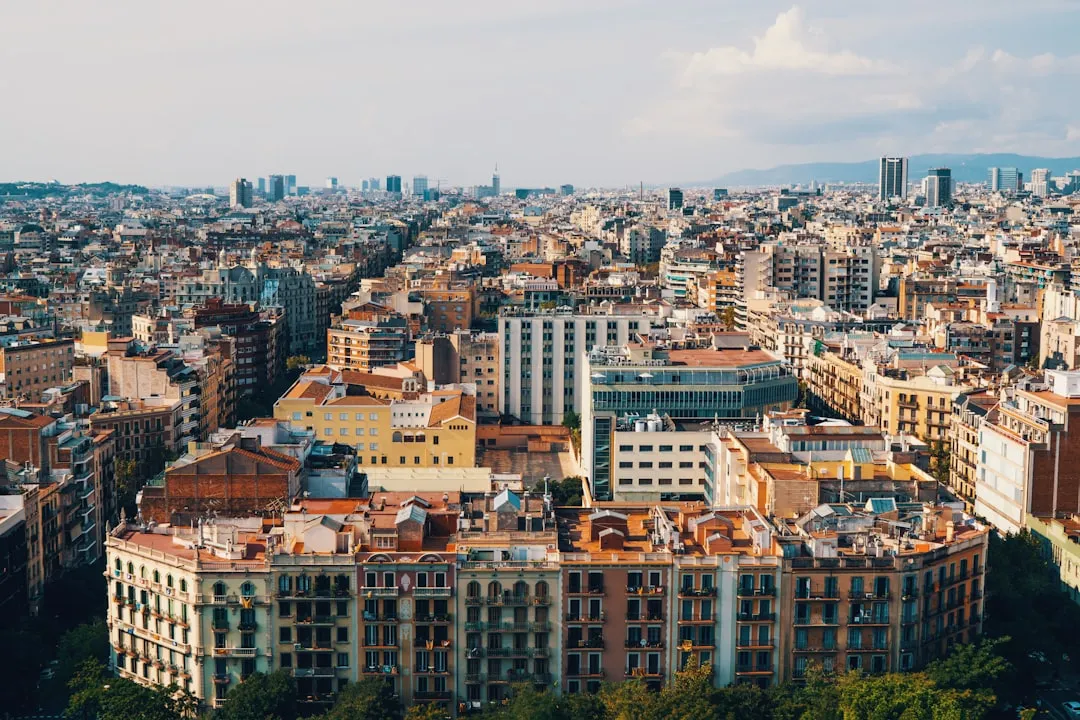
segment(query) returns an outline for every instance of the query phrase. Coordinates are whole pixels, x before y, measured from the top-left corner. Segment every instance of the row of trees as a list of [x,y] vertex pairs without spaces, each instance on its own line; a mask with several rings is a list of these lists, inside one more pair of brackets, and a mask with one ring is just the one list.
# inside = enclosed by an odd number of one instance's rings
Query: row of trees
[[[761,720],[975,720],[989,716],[996,703],[993,687],[1010,678],[1011,666],[996,653],[998,643],[990,642],[962,647],[950,659],[932,665],[926,672],[864,677],[853,673],[832,679],[812,670],[805,683],[784,685],[766,690],[748,685],[714,688],[710,667],[692,664],[677,674],[674,683],[659,692],[650,691],[641,679],[605,685],[599,693],[559,695],[527,685],[515,686],[509,698],[484,710],[480,716],[488,720],[696,720],[751,718]],[[73,678],[68,716],[77,720],[178,720],[194,710],[194,700],[176,688],[149,689],[127,680],[106,677],[103,666],[89,660]],[[214,712],[214,720],[295,720],[298,716],[294,679],[282,670],[266,675],[257,672],[230,692],[223,707]],[[335,705],[321,717],[330,720],[439,720],[448,713],[436,705],[417,705],[402,711],[388,684],[378,679],[368,679],[346,687]]]

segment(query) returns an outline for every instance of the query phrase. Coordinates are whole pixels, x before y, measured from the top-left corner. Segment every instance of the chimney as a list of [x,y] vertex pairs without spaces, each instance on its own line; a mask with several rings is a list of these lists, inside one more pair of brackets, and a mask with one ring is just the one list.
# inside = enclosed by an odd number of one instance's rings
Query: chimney
[[946,524],[946,529],[945,540],[946,544],[950,544],[954,541],[955,533],[955,525],[954,521],[950,520]]

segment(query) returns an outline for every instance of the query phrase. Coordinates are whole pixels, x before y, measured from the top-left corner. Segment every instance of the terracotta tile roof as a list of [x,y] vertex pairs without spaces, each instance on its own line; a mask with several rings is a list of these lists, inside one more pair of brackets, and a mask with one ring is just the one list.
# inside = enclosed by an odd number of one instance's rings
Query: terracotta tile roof
[[341,406],[388,406],[390,402],[369,396],[346,396],[334,399],[324,404],[326,405]]
[[429,427],[439,426],[446,421],[456,417],[460,417],[475,422],[476,410],[474,397],[462,394],[457,397],[434,405],[429,415]]
[[328,384],[319,382],[300,379],[284,395],[284,399],[312,399],[321,402],[331,393],[332,389]]

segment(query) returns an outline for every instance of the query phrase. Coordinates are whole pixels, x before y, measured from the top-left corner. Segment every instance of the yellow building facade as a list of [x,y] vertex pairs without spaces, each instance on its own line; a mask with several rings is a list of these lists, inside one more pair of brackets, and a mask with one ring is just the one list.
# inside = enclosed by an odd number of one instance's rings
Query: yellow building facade
[[476,459],[476,398],[459,390],[436,390],[409,400],[384,400],[365,395],[349,395],[349,389],[362,390],[342,383],[339,375],[327,376],[303,375],[274,405],[274,419],[291,423],[295,428],[313,431],[319,440],[349,445],[355,448],[360,466],[415,467],[474,467]]

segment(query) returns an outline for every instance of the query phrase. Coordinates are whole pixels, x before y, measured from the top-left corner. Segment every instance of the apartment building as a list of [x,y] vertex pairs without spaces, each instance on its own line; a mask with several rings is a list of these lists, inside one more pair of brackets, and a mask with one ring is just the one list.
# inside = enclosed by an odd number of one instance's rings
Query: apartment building
[[856,353],[842,342],[816,344],[813,352],[807,356],[804,376],[809,407],[817,412],[856,423],[860,421],[863,372]]
[[623,345],[664,326],[666,321],[659,309],[648,310],[639,306],[628,306],[624,315],[620,306],[608,306],[609,314],[579,314],[564,310],[529,312],[507,309],[499,317],[498,328],[501,350],[501,394],[499,400],[499,413],[516,417],[529,425],[560,424],[568,411],[582,412],[584,398],[579,395],[578,384],[586,372],[585,355],[595,347]]
[[109,432],[114,439],[116,456],[119,460],[135,462],[136,477],[144,479],[157,470],[170,454],[177,454],[183,449],[179,444],[177,431],[182,422],[183,403],[178,400],[148,398],[144,400],[110,400],[105,402],[89,416],[89,427],[94,434]]
[[957,644],[974,641],[982,629],[984,577],[989,530],[954,508],[895,502],[892,498],[871,499],[864,505],[823,505],[795,520],[782,520],[791,532],[777,538],[785,549],[779,613],[788,620],[781,625],[780,652],[787,660],[780,681],[804,678],[811,661],[827,672],[857,671],[874,674],[917,669],[946,654]]
[[291,423],[296,428],[314,432],[317,439],[349,445],[355,449],[361,465],[396,467],[474,467],[476,458],[476,399],[460,388],[436,389],[429,393],[416,392],[408,399],[382,399],[363,394],[364,387],[348,384],[348,371],[336,372],[323,370],[305,374],[274,404],[274,419]]
[[611,504],[554,510],[549,498],[505,489],[466,500],[458,493],[379,493],[367,500],[305,500],[288,508],[279,523],[243,518],[171,527],[120,524],[107,539],[112,660],[122,675],[147,684],[178,682],[209,708],[220,704],[230,688],[253,671],[286,669],[297,679],[300,708],[314,713],[331,705],[343,686],[365,677],[382,678],[406,704],[437,703],[450,712],[466,713],[507,697],[512,684],[524,682],[565,693],[594,692],[604,683],[639,677],[655,689],[670,683],[691,658],[712,665],[717,686],[746,682],[766,686],[803,676],[811,657],[828,666],[876,672],[920,668],[957,641],[971,639],[981,630],[981,586],[987,531],[953,508],[877,499],[861,504],[824,505],[777,528],[752,508],[711,509],[699,503]]
[[113,474],[106,475],[96,459],[101,455],[108,456],[112,447],[112,437],[89,435],[71,416],[55,417],[37,415],[18,408],[0,408],[0,458],[24,467],[15,480],[15,488],[22,492],[37,489],[27,496],[27,502],[35,507],[27,510],[27,517],[37,516],[39,527],[29,529],[42,550],[34,549],[32,554],[41,558],[40,576],[45,583],[65,568],[91,564],[99,558],[105,523],[112,518],[104,513],[115,508],[115,479]]
[[479,708],[488,702],[496,702],[510,695],[511,683],[526,682],[549,688],[559,679],[562,660],[558,653],[562,623],[559,565],[554,561],[558,539],[550,498],[505,490],[497,494],[489,493],[471,507],[479,519],[464,520],[453,537],[458,550],[459,609],[455,629],[462,641],[456,655],[457,676],[450,679],[466,708]]
[[743,286],[747,293],[773,288],[788,293],[791,298],[812,298],[820,300],[839,312],[866,313],[873,305],[878,292],[881,261],[872,245],[855,245],[842,248],[832,248],[810,236],[806,238],[794,238],[794,243],[769,243],[761,245],[758,250],[744,252],[741,259]]
[[382,313],[372,319],[344,319],[327,330],[327,364],[337,369],[350,369],[368,372],[379,366],[392,365],[404,359],[409,333],[406,318],[395,313]]
[[42,393],[46,390],[69,382],[74,361],[74,340],[70,339],[21,341],[0,345],[0,372],[2,376],[0,387],[3,397],[20,399],[31,402],[40,402]]
[[996,420],[996,410],[999,400],[998,396],[983,392],[972,392],[960,395],[953,401],[950,446],[949,487],[964,501],[966,511],[973,512],[975,504],[979,454],[979,431],[983,423]]
[[[597,348],[584,357],[584,366],[578,380],[582,386],[582,470],[590,482],[593,496],[599,500],[620,499],[624,493],[665,493],[664,486],[652,485],[654,475],[649,460],[616,459],[611,445],[620,423],[661,412],[674,420],[750,425],[769,410],[788,409],[797,397],[797,382],[774,355],[746,345],[745,336],[731,336],[732,346],[721,349],[689,347],[679,345],[629,344]],[[688,473],[678,474],[672,466],[668,479],[694,477]],[[679,483],[668,491],[693,492]],[[699,476],[696,491],[702,493],[706,480]],[[612,462],[630,462],[634,467],[615,467]]]
[[106,576],[110,599],[107,617],[110,639],[110,663],[119,676],[144,685],[161,686],[175,685],[189,692],[206,707],[221,707],[229,690],[254,672],[269,672],[278,666],[273,660],[275,626],[271,603],[271,581],[259,518],[249,522],[234,520],[220,524],[200,521],[195,531],[175,533],[122,523],[107,538]]
[[975,512],[988,520],[1002,532],[1017,532],[1022,528],[1028,515],[1053,518],[1080,511],[1080,477],[1069,470],[1080,462],[1080,443],[1071,441],[1070,428],[1074,428],[1072,417],[1080,411],[1080,371],[1048,371],[1042,381],[1015,388],[1013,397],[998,403],[995,417],[988,418],[980,425],[975,491]]
[[492,418],[497,417],[501,383],[499,335],[495,333],[484,333],[463,330],[444,334],[426,336],[415,340],[415,363],[426,377],[438,384],[475,383],[478,416]]
[[915,349],[896,353],[892,363],[884,363],[871,359],[864,360],[861,393],[862,420],[867,425],[879,426],[883,431],[893,434],[908,434],[928,443],[949,443],[952,418],[952,403],[967,387],[959,382],[962,376],[958,359],[953,355]]
[[29,558],[28,537],[24,497],[18,495],[0,495],[0,610],[3,614],[0,626],[9,626],[15,619],[23,617],[28,609],[28,603],[30,599],[29,582]]
[[[186,447],[187,443],[201,437],[200,430],[201,411],[204,401],[199,372],[169,351],[159,351],[151,353],[133,354],[120,350],[111,350],[105,353],[108,393],[118,399],[143,400],[155,405],[167,401],[180,403],[180,422],[174,425],[177,445],[181,448]],[[205,393],[205,403],[215,402],[216,392]],[[220,389],[221,379],[211,378],[210,383]]]
[[233,338],[235,347],[234,362],[236,370],[236,384],[240,395],[251,395],[258,388],[272,386],[284,369],[285,357],[283,352],[285,343],[280,336],[284,325],[269,319],[264,319],[258,311],[245,304],[229,304],[218,298],[211,298],[205,305],[196,307],[191,311],[195,328],[220,328],[221,332]]

